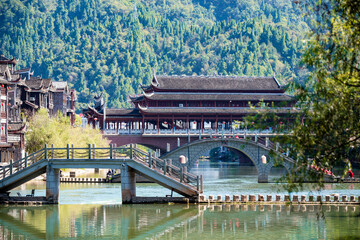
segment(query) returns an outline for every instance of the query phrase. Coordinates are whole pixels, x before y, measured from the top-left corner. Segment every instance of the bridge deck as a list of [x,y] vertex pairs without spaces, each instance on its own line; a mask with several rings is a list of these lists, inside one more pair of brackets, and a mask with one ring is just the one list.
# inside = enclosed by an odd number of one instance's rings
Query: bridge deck
[[46,172],[47,167],[50,166],[55,169],[70,168],[95,168],[118,169],[125,164],[137,173],[146,177],[157,183],[182,195],[188,197],[194,197],[202,193],[202,186],[201,177],[185,172],[180,168],[173,165],[171,163],[155,157],[137,148],[129,147],[114,148],[111,146],[108,148],[93,148],[90,146],[87,148],[68,148],[45,148],[28,156],[18,161],[9,164],[0,168],[0,192],[6,192]]

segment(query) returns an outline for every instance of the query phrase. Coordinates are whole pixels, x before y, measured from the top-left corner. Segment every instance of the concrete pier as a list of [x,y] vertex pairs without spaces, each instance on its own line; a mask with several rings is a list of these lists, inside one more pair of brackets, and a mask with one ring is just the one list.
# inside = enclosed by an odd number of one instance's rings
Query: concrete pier
[[49,164],[46,169],[46,199],[48,203],[58,204],[59,196],[60,175],[60,169],[54,168]]
[[121,166],[121,182],[122,202],[125,203],[132,203],[132,201],[136,196],[136,178],[135,171],[129,167],[126,163],[123,163]]

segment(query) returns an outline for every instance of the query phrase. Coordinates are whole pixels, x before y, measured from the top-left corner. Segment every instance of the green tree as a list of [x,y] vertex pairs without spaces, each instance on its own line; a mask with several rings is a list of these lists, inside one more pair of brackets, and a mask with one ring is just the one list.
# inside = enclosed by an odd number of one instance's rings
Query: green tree
[[[351,156],[351,149],[360,149],[360,96],[359,92],[360,84],[360,21],[359,16],[360,0],[326,0],[315,3],[307,3],[313,10],[309,15],[314,22],[311,26],[311,37],[308,42],[303,61],[311,71],[307,86],[296,84],[295,88],[299,102],[303,108],[299,118],[293,129],[293,134],[288,136],[285,143],[292,146],[292,156],[296,161],[296,166],[288,177],[290,189],[300,186],[302,182],[311,178],[321,184],[325,175],[323,171],[308,171],[309,164],[315,164],[321,169],[332,169],[339,168],[338,175],[342,174],[347,167]],[[295,184],[299,181],[300,185]]]
[[[51,145],[52,143],[56,147],[65,147],[69,144],[74,144],[75,147],[86,147],[90,144],[94,144],[99,147],[108,147],[108,141],[102,137],[102,133],[98,130],[92,129],[88,127],[84,128],[77,127],[73,127],[70,125],[70,121],[68,117],[65,117],[60,114],[53,118],[49,117],[46,109],[41,109],[30,119],[29,129],[26,134],[26,151],[30,153],[37,151],[43,148],[45,144]],[[76,125],[79,125],[78,121]]]

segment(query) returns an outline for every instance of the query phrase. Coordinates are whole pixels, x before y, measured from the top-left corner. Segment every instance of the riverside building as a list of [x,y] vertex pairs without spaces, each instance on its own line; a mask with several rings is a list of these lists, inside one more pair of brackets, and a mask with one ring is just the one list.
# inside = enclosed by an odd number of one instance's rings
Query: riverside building
[[[232,134],[246,130],[251,130],[252,123],[246,122],[246,116],[253,115],[264,110],[275,113],[280,117],[279,124],[291,124],[296,111],[294,98],[286,94],[284,89],[274,77],[248,77],[226,76],[154,76],[149,86],[141,86],[143,94],[128,97],[134,108],[124,109],[107,109],[102,96],[95,99],[95,106],[82,111],[87,119],[89,124],[104,131],[105,134],[129,135],[166,134]],[[271,132],[271,127],[265,130]]]

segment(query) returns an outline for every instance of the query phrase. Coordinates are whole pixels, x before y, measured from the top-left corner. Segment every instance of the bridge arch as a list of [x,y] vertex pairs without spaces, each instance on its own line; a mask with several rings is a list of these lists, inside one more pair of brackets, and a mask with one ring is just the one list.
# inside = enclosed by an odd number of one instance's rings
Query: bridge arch
[[[275,162],[270,155],[270,149],[261,144],[255,142],[250,140],[238,139],[204,139],[189,143],[161,156],[162,159],[172,159],[174,164],[180,165],[177,160],[180,155],[184,155],[189,159],[187,165],[188,169],[191,169],[195,164],[197,160],[207,152],[214,148],[221,147],[225,147],[238,150],[245,154],[248,158],[252,161],[256,168],[258,173],[258,182],[268,182],[268,177],[271,169],[275,164]],[[288,161],[284,161],[283,165],[289,172],[292,164]],[[263,165],[261,158],[264,154],[267,158],[267,163]]]

